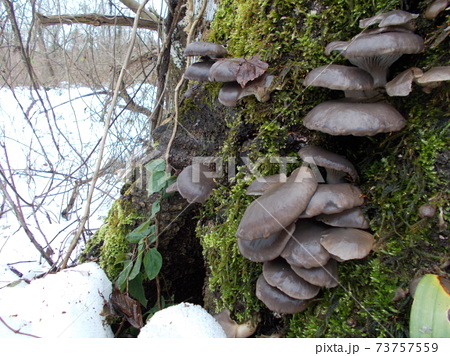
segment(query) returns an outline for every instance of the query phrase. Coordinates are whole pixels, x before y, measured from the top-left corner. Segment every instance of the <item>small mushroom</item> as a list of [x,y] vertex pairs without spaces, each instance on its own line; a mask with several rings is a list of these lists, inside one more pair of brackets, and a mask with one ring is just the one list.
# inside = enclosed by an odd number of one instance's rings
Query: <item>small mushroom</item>
[[374,80],[374,87],[380,87],[385,85],[389,66],[397,60],[404,54],[420,53],[424,47],[423,39],[419,36],[409,31],[403,32],[396,31],[394,32],[368,33],[363,33],[346,42],[342,41],[330,43],[326,49],[326,54],[334,50],[338,51],[353,64],[371,74]]
[[272,286],[277,288],[290,297],[296,299],[312,299],[318,294],[320,289],[318,286],[310,284],[294,272],[289,264],[283,258],[277,258],[275,260],[264,262],[263,267],[263,276],[267,283]]
[[272,90],[272,84],[274,77],[270,75],[262,75],[261,77],[252,81],[248,82],[244,89],[242,86],[236,82],[228,82],[223,85],[219,92],[218,98],[219,102],[225,106],[231,107],[235,107],[240,99],[244,97],[254,95],[258,101],[263,102],[267,102],[270,98],[270,94]]
[[201,203],[205,202],[208,198],[216,185],[213,179],[208,177],[206,173],[210,173],[209,169],[203,164],[196,164],[185,167],[179,175],[177,179],[177,189],[183,198],[184,198],[190,203],[196,202]]
[[385,85],[386,93],[390,96],[407,96],[412,90],[412,82],[416,80],[422,76],[424,72],[419,68],[413,67],[408,69],[397,75],[394,79],[390,81]]
[[428,6],[424,13],[424,17],[431,20],[435,19],[439,14],[441,12],[447,8],[447,7],[450,3],[448,0],[435,0]]
[[[357,67],[331,64],[329,65],[321,66],[312,70],[305,78],[303,85],[308,86],[325,87],[334,90],[343,90],[346,97],[359,97],[364,96],[364,91],[372,90],[374,87],[373,77],[367,72]],[[357,95],[358,91],[362,94]]]
[[450,80],[450,66],[437,66],[439,67],[434,67],[426,72],[421,76],[416,79],[416,83],[424,87],[423,89],[426,93],[430,93],[432,88],[437,87],[441,85],[442,81],[446,81]]
[[280,290],[278,288],[270,286],[261,274],[258,279],[256,283],[256,294],[257,298],[261,300],[271,311],[282,314],[293,314],[298,313],[303,311],[307,308],[309,304],[309,300],[301,300],[292,298],[288,296]]
[[184,75],[186,80],[205,81],[209,81],[209,73],[210,69],[214,62],[210,61],[201,61],[203,62],[198,62],[194,63],[187,68]]
[[356,259],[361,259],[366,257],[370,252],[375,241],[373,235],[365,231],[352,228],[331,228],[322,233],[321,245],[329,252],[331,256],[339,262]]
[[354,182],[358,179],[358,174],[353,164],[345,157],[335,153],[330,152],[320,147],[309,145],[300,149],[298,153],[301,158],[304,162],[326,168],[326,180],[328,184],[342,183],[346,182],[345,178],[348,174]]
[[227,338],[245,338],[249,337],[255,333],[256,329],[255,323],[251,320],[243,324],[239,324],[231,318],[231,314],[229,309],[224,309],[223,311],[216,315],[213,316],[221,326],[225,332]]
[[435,216],[436,210],[436,206],[434,206],[428,203],[425,203],[419,207],[418,214],[421,218],[430,217],[430,218]]
[[246,191],[246,195],[262,195],[264,192],[273,187],[286,182],[287,178],[285,174],[281,173],[282,174],[277,174],[269,176],[261,177],[256,177],[252,183],[249,186]]
[[303,211],[306,207],[318,184],[311,169],[307,167],[299,167],[291,174],[285,183],[272,188],[267,191],[251,203],[247,208],[241,220],[237,230],[236,236],[244,240],[250,240],[267,237],[274,233],[282,230],[293,223]]
[[414,14],[406,11],[400,10],[394,10],[384,13],[382,13],[372,17],[360,20],[359,25],[360,28],[366,28],[374,24],[378,24],[379,27],[396,26],[404,26],[409,24],[413,20],[417,18],[420,14]]
[[361,190],[355,185],[348,183],[340,183],[338,184],[323,184],[319,185],[303,213],[298,217],[303,218],[310,218],[322,214],[336,214],[348,209],[362,205],[364,201]]
[[213,59],[217,58],[221,58],[227,55],[227,51],[222,45],[209,42],[197,41],[193,42],[186,46],[184,53],[185,56],[197,56],[213,58]]
[[212,82],[237,82],[237,73],[239,69],[239,66],[245,62],[245,58],[225,58],[227,59],[222,59],[214,63],[209,73],[209,80]]
[[291,224],[287,228],[273,234],[266,238],[255,239],[250,241],[248,240],[243,240],[239,238],[237,240],[239,250],[244,257],[254,262],[263,262],[272,260],[278,257],[284,249],[295,229],[295,224]]
[[320,239],[322,238],[322,233],[330,227],[310,219],[305,219],[303,220],[298,220],[296,224],[296,228],[291,238],[282,252],[281,255],[291,266],[296,266],[306,268],[311,268],[323,266],[328,262],[330,255],[320,243]]
[[373,79],[369,73],[357,67],[332,64],[316,67],[306,76],[303,85],[306,86],[312,86],[323,87],[335,90],[365,90],[373,88]]
[[322,214],[315,217],[315,219],[324,223],[330,226],[337,227],[346,227],[362,229],[369,229],[369,222],[360,207],[355,207],[353,208],[347,209],[339,213],[333,214]]
[[338,278],[337,261],[331,257],[328,262],[323,266],[318,267],[309,269],[295,266],[291,266],[292,270],[298,275],[308,282],[312,284],[320,287],[333,288],[338,285]]
[[385,133],[399,131],[405,126],[406,121],[400,113],[391,105],[385,102],[377,102],[373,103],[363,102],[354,102],[347,100],[334,100],[324,102],[318,105],[309,112],[304,119],[303,123],[308,129],[319,131],[333,135],[373,136],[379,133]]

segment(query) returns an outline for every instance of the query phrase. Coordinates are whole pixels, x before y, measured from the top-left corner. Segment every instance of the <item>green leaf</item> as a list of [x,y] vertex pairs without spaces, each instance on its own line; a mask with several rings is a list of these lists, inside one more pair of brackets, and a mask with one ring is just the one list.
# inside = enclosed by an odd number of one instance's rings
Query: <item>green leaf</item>
[[162,257],[160,253],[158,252],[156,248],[152,248],[150,249],[149,249],[144,257],[144,266],[147,277],[150,280],[154,279],[158,274],[162,266]]
[[166,187],[167,182],[170,178],[172,176],[168,173],[163,171],[157,171],[150,175],[150,176],[147,183],[147,189],[148,195],[161,191],[162,189]]
[[165,160],[163,159],[156,159],[151,161],[145,165],[144,166],[146,169],[147,170],[152,173],[156,172],[165,171],[165,165],[166,167]]
[[127,235],[126,238],[130,243],[137,243],[152,232],[152,225],[150,225],[152,221],[152,218],[150,218],[147,220]]
[[421,279],[418,284],[414,295],[414,299],[411,310],[410,321],[410,338],[450,338],[450,325],[449,321],[450,305],[450,280],[444,278],[437,275],[429,274],[425,274]]
[[157,200],[152,204],[152,208],[151,217],[149,218],[154,218],[156,214],[160,211],[160,202],[161,201]]
[[118,288],[122,291],[125,289],[126,283],[128,279],[128,277],[131,271],[133,266],[133,262],[130,260],[126,260],[124,263],[124,268],[120,273],[118,277],[117,282]]
[[128,287],[128,291],[131,296],[132,297],[137,300],[146,308],[147,306],[148,301],[145,297],[145,292],[143,286],[144,275],[140,272],[133,280],[129,281]]
[[141,268],[142,262],[143,253],[141,252],[139,252],[137,256],[136,260],[130,273],[128,278],[129,280],[133,280],[139,273]]
[[148,236],[149,236],[147,240],[147,244],[151,244],[151,243],[155,242],[156,238],[157,238],[156,231],[156,227],[157,226],[153,225],[150,227],[152,228]]

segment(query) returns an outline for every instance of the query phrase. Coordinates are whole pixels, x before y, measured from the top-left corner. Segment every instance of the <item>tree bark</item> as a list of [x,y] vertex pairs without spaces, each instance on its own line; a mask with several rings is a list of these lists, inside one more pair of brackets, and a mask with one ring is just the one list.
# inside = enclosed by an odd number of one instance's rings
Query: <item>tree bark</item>
[[[37,13],[36,14],[43,26],[48,26],[62,24],[85,24],[97,26],[107,25],[114,26],[133,26],[134,18],[123,16],[108,16],[97,14],[91,14],[73,15],[69,14],[61,15],[52,15],[48,16]],[[153,30],[158,30],[158,23],[150,20],[140,19],[138,21],[138,27]]]

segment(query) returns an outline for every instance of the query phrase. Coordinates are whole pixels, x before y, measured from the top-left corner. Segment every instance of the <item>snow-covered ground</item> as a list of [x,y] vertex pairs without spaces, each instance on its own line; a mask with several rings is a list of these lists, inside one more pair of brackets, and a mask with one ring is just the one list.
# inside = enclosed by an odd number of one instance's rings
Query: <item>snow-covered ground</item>
[[[91,178],[97,157],[95,146],[99,141],[103,132],[103,120],[109,97],[101,94],[92,95],[92,89],[84,88],[65,87],[39,92],[48,111],[47,116],[36,93],[26,88],[18,88],[13,91],[0,89],[0,142],[4,148],[0,146],[0,163],[7,179],[0,177],[1,182],[14,182],[16,191],[19,192],[25,218],[35,238],[44,249],[51,247],[53,260],[60,261],[76,229],[83,209],[89,183],[82,185],[72,211],[65,217],[61,216],[63,211],[67,206],[77,181]],[[111,204],[118,196],[123,182],[117,172],[125,167],[133,154],[133,147],[139,147],[138,138],[147,137],[145,119],[139,125],[139,120],[133,121],[133,125],[123,130],[129,116],[122,114],[111,130],[103,163],[111,162],[112,166],[106,175],[100,177],[94,197],[87,229],[92,233],[101,226]],[[49,267],[24,232],[8,204],[0,193],[0,204],[3,212],[0,216],[0,288],[20,277],[11,270],[16,270],[28,279],[47,271]],[[5,186],[11,196],[15,199],[12,186]],[[151,95],[147,103],[142,103],[151,108]],[[74,258],[80,252],[80,248],[73,254]],[[31,202],[34,208],[26,205]],[[121,112],[118,106],[116,113]]]

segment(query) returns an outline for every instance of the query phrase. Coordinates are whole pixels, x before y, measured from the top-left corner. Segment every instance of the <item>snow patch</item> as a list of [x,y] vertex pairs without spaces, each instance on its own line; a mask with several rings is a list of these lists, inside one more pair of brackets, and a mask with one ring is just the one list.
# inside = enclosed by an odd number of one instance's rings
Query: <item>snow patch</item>
[[[15,287],[6,287],[0,290],[0,316],[9,327],[20,332],[40,337],[63,338],[85,338],[92,337],[99,338],[114,337],[113,332],[100,314],[112,291],[112,285],[104,272],[96,263],[90,262],[54,274],[50,274],[41,279],[33,280],[28,286],[22,283]],[[0,322],[0,337],[30,337],[15,333]]]
[[226,334],[218,322],[204,309],[201,306],[189,303],[182,303],[164,309],[157,312],[141,330],[138,338],[226,338]]

